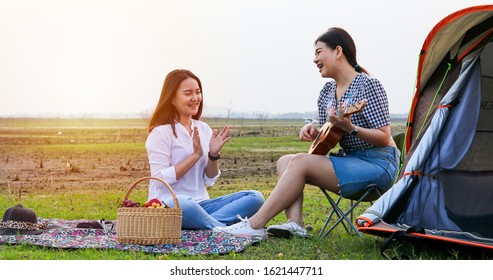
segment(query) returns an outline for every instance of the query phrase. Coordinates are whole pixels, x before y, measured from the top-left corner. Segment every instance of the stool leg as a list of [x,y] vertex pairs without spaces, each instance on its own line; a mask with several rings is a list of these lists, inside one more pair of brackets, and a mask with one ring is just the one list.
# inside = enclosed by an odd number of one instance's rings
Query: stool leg
[[[338,197],[337,202],[334,202],[325,189],[321,188],[320,188],[324,194],[331,205],[332,209],[330,214],[326,220],[324,225],[320,231],[319,233],[319,237],[324,237],[326,236],[344,219],[348,222],[351,227],[351,222],[345,216],[344,212],[338,206],[339,203],[342,198],[341,196]],[[338,220],[336,222],[328,231],[324,233],[324,232],[328,225],[334,213],[338,216]],[[343,226],[348,233],[351,233],[347,226],[343,222],[342,224]]]
[[322,237],[326,237],[339,223],[342,223],[348,233],[350,233],[343,221],[346,221],[352,229],[356,232],[359,237],[363,239],[364,238],[362,234],[358,231],[348,218],[347,215],[357,206],[355,205],[349,209],[345,214],[339,207],[329,200],[332,206],[335,210],[340,216],[340,218],[334,223],[330,229],[325,232]]
[[[376,193],[379,198],[381,194],[376,185],[369,185],[366,189],[366,191],[357,201],[350,199],[350,208],[345,212],[338,206],[343,196],[339,196],[336,202],[331,198],[325,189],[320,188],[326,197],[332,208],[331,212],[326,221],[324,225],[319,233],[319,237],[326,237],[335,227],[341,223],[347,232],[352,235],[353,231],[361,238],[364,238],[362,234],[358,231],[355,225],[351,222],[353,219],[353,210],[362,202],[373,192],[377,192]],[[325,231],[334,213],[335,213],[338,219],[327,231]],[[349,224],[349,230],[348,228],[345,223]]]

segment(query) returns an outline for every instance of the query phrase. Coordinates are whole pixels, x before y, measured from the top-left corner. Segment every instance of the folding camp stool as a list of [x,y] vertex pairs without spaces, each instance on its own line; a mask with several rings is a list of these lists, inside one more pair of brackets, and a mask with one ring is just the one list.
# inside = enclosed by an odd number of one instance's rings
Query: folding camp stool
[[[382,195],[375,184],[370,184],[361,191],[351,196],[345,197],[344,198],[341,194],[335,202],[324,188],[320,188],[324,194],[330,204],[332,209],[326,220],[324,225],[319,233],[319,237],[325,237],[331,232],[340,224],[342,224],[346,231],[351,235],[354,231],[361,239],[364,236],[360,233],[352,222],[353,220],[353,212],[354,208],[358,206],[362,202],[369,202],[371,203],[377,199]],[[350,208],[344,211],[339,205],[339,204],[343,198],[350,200]],[[325,231],[329,224],[334,214],[339,218],[327,231]]]
[[[328,194],[327,190],[320,188],[332,207],[332,209],[324,225],[319,233],[319,237],[326,237],[331,231],[335,229],[337,225],[342,224],[348,233],[351,234],[355,232],[359,237],[363,238],[363,236],[357,229],[353,223],[353,210],[362,202],[369,202],[371,203],[379,198],[382,194],[379,190],[376,184],[370,184],[361,191],[353,195],[347,197],[339,196],[336,202]],[[399,133],[392,136],[401,154],[400,158],[401,164],[405,156],[402,153],[404,147],[405,133]],[[340,201],[344,198],[350,200],[350,207],[347,211],[343,211],[339,206]],[[338,218],[338,220],[324,233],[335,213]],[[349,225],[349,228],[346,226]]]

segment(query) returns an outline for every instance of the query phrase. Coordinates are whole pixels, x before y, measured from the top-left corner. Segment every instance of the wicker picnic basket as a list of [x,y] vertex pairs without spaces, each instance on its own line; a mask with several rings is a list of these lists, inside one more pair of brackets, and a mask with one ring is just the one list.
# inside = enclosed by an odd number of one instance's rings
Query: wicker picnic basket
[[174,204],[174,208],[167,207],[163,208],[129,207],[121,207],[118,209],[117,216],[116,239],[118,242],[143,245],[172,244],[176,244],[181,242],[182,210],[179,205],[176,195],[168,183],[159,178],[153,177],[144,177],[134,182],[127,191],[123,199],[127,200],[131,192],[137,184],[143,181],[152,179],[161,181],[168,189],[173,196]]

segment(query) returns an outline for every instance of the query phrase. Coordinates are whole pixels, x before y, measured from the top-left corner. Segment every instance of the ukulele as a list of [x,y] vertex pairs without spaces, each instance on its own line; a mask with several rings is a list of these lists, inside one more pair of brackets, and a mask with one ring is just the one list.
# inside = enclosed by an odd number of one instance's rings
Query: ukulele
[[[345,131],[338,127],[334,126],[328,121],[322,126],[319,132],[314,141],[313,141],[308,153],[311,154],[326,155],[331,149],[335,147],[340,140]],[[360,101],[345,108],[343,115],[346,116],[362,111],[366,104],[366,100],[360,100]]]

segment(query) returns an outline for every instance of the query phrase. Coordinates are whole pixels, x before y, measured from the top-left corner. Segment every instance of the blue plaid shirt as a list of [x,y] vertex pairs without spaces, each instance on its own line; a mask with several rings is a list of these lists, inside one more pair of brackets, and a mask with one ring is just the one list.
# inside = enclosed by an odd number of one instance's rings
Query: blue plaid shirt
[[[376,129],[390,124],[390,116],[387,95],[382,85],[378,80],[361,72],[352,82],[338,103],[343,104],[353,104],[364,99],[367,103],[362,112],[356,113],[351,116],[351,120],[354,125],[365,128]],[[334,80],[327,82],[321,91],[317,102],[319,114],[319,122],[322,126],[327,120],[327,109],[332,107],[338,109],[336,97],[336,84]],[[342,148],[346,151],[375,147],[355,136],[353,136],[348,133],[344,133],[339,143]]]

